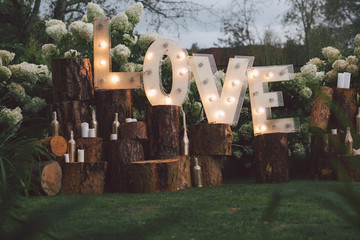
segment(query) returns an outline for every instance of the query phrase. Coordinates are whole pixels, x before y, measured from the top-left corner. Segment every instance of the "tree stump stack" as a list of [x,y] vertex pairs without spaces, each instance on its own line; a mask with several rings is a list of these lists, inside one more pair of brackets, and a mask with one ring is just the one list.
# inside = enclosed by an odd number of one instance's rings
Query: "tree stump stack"
[[[344,179],[344,175],[339,172],[349,174],[352,180],[356,179],[354,172],[348,171],[349,167],[354,163],[355,156],[346,156],[344,141],[347,127],[350,127],[352,136],[354,141],[353,148],[359,148],[360,135],[355,133],[355,123],[357,111],[357,91],[354,89],[343,89],[339,88],[333,89],[328,87],[322,86],[315,96],[312,106],[312,111],[310,121],[310,126],[309,131],[314,134],[311,139],[311,152],[312,174],[315,179],[328,180]],[[334,135],[330,134],[330,128],[337,129],[337,134]],[[345,171],[340,170],[345,168]]]
[[[194,125],[189,127],[190,156],[196,157],[195,156],[199,159],[199,165],[202,169],[202,182],[203,186],[212,186],[221,185],[222,181],[222,175],[221,171],[223,156],[229,156],[232,154],[231,147],[233,139],[233,135],[229,124],[201,124],[199,125]],[[193,160],[191,166],[191,171],[193,170],[194,162]]]

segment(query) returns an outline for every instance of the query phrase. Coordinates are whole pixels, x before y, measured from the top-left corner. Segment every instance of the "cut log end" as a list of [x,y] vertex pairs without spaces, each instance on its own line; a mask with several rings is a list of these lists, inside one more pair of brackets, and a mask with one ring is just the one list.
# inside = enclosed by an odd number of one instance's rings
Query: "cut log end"
[[66,141],[63,137],[59,136],[53,136],[51,137],[45,138],[40,140],[40,143],[52,154],[58,157],[61,157],[66,153],[67,149],[67,145]]
[[58,162],[54,161],[50,162],[47,162],[43,167],[41,175],[41,186],[43,190],[46,194],[50,196],[55,195],[60,191],[62,179],[62,171],[60,166]]

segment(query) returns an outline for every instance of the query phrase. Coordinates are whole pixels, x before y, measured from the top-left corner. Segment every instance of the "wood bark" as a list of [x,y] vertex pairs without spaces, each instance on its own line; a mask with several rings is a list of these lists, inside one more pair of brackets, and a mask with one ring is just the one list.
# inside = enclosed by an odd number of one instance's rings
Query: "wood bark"
[[63,194],[99,194],[104,193],[104,185],[105,173],[107,166],[107,162],[102,162],[82,163],[77,162],[73,163],[62,163],[63,175],[63,179],[61,188],[60,192]]
[[[217,186],[222,184],[222,174],[221,169],[223,161],[223,157],[221,156],[196,156],[198,159],[199,166],[201,167],[202,173],[202,186]],[[194,161],[194,157],[192,157],[191,160],[191,169],[192,183],[195,187],[194,177],[194,173],[193,170],[195,165]]]
[[91,120],[90,105],[90,101],[69,101],[67,102],[63,102],[54,104],[54,109],[57,113],[59,124],[60,125],[59,134],[67,140],[71,139],[70,138],[70,131],[74,132],[74,140],[81,138],[81,122],[90,122]]
[[115,113],[118,113],[118,119],[120,123],[124,123],[126,118],[131,118],[133,114],[132,103],[132,94],[130,88],[125,90],[118,90],[96,91],[95,93],[96,109],[99,132],[99,137],[103,138],[105,142],[108,141],[112,132],[112,124],[114,120]]
[[125,139],[111,141],[108,143],[109,151],[109,155],[108,162],[109,166],[106,175],[106,189],[112,192],[130,192],[129,183],[129,164],[132,162],[143,161],[144,159],[143,146],[138,142],[133,140]]
[[255,136],[254,141],[255,152],[256,170],[256,183],[276,183],[287,182],[289,181],[288,166],[288,148],[287,133],[275,133],[273,134],[267,134]]
[[147,106],[146,111],[146,122],[148,134],[150,155],[152,158],[161,159],[175,157],[180,155],[180,148],[179,135],[180,133],[179,106]]
[[67,150],[67,143],[65,139],[63,137],[59,136],[51,136],[53,137],[48,137],[40,140],[40,143],[47,149],[49,153],[55,157],[63,157]]
[[192,186],[191,180],[190,161],[190,156],[186,156],[182,155],[184,156],[178,156],[177,159],[179,159],[179,164],[178,183],[178,189],[181,190],[189,188]]
[[355,125],[357,110],[357,89],[344,89],[336,88],[334,95],[334,101],[333,105],[332,114],[334,122],[334,128],[338,128],[338,133],[345,134],[347,127],[350,127],[353,132],[355,132]]
[[336,172],[334,166],[334,161],[337,161],[339,153],[345,152],[344,143],[342,136],[338,135],[322,134],[316,134],[311,137],[311,154],[312,170],[312,174],[315,179],[326,180],[336,180]]
[[351,156],[347,155],[341,155],[340,159],[340,163],[336,165],[337,175],[337,179],[341,181],[345,181],[360,182],[360,155],[355,155]]
[[220,156],[224,155],[231,156],[232,152],[232,143],[234,136],[233,136],[231,128],[229,124],[201,124],[199,125],[194,125],[189,127],[190,155],[198,155],[203,156],[216,155],[220,155]]
[[34,178],[35,184],[41,186],[41,193],[46,195],[51,196],[58,194],[60,190],[62,181],[62,170],[60,164],[56,161],[45,161],[47,162],[43,162],[39,165],[37,164],[32,166],[32,171]]
[[77,149],[84,149],[85,161],[86,162],[98,162],[102,160],[102,151],[103,139],[101,138],[80,138],[76,141],[76,145]]
[[128,139],[141,141],[143,140],[147,140],[147,131],[145,122],[139,121],[137,122],[133,122],[121,124],[119,128],[119,134],[121,139]]
[[170,192],[177,191],[178,185],[178,181],[179,159],[167,159],[165,160],[155,160],[135,162],[130,163],[130,168],[132,192],[138,193],[161,192]]
[[328,130],[328,126],[331,114],[331,102],[333,98],[334,91],[331,87],[321,86],[319,90],[317,91],[314,99],[312,105],[312,110],[310,120],[309,131],[313,133],[326,133]]
[[58,103],[68,101],[73,101],[92,100],[94,96],[93,78],[90,59],[84,58],[68,58],[64,59],[52,59],[52,78],[54,93],[54,103]]

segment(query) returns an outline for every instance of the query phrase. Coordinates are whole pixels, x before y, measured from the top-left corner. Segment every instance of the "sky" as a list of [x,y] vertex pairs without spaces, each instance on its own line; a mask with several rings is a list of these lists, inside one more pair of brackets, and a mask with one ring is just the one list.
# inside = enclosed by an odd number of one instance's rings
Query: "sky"
[[[183,31],[180,35],[176,32],[162,31],[160,32],[163,36],[168,37],[176,41],[184,48],[190,48],[193,43],[198,43],[199,48],[209,48],[214,46],[214,43],[218,42],[218,38],[222,38],[223,34],[221,31],[221,17],[225,15],[229,12],[229,5],[232,0],[197,0],[196,2],[213,7],[213,9],[223,11],[218,16],[205,13],[200,13],[199,18],[207,24],[202,24],[195,22],[190,22],[188,25],[188,31]],[[256,41],[261,37],[265,29],[269,28],[279,36],[283,42],[285,39],[284,27],[281,22],[281,15],[283,15],[289,7],[284,2],[284,0],[257,0],[254,9],[255,9],[254,18],[255,25],[252,29],[257,37]],[[149,31],[146,21],[143,21],[134,29],[140,33],[145,33]],[[142,17],[146,17],[146,15]]]

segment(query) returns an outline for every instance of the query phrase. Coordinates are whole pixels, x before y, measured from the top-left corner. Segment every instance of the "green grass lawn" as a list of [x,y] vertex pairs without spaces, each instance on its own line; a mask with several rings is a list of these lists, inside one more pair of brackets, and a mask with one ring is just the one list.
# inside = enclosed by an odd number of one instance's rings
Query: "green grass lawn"
[[[33,197],[24,202],[24,207],[16,213],[25,216],[35,214],[33,221],[44,221],[36,224],[40,227],[59,239],[162,239],[166,240],[177,239],[302,239],[360,239],[360,232],[354,224],[359,224],[360,213],[355,211],[347,201],[333,190],[338,188],[346,193],[354,190],[359,200],[360,192],[360,183],[350,184],[349,190],[344,183],[336,182],[306,181],[295,181],[285,184],[256,184],[251,181],[227,181],[222,186],[214,187],[194,188],[172,193],[83,195],[44,197]],[[275,204],[281,198],[280,205],[270,217],[262,218],[268,207]],[[350,196],[355,206],[360,206],[360,202]],[[344,213],[350,213],[349,219],[344,217]]]

